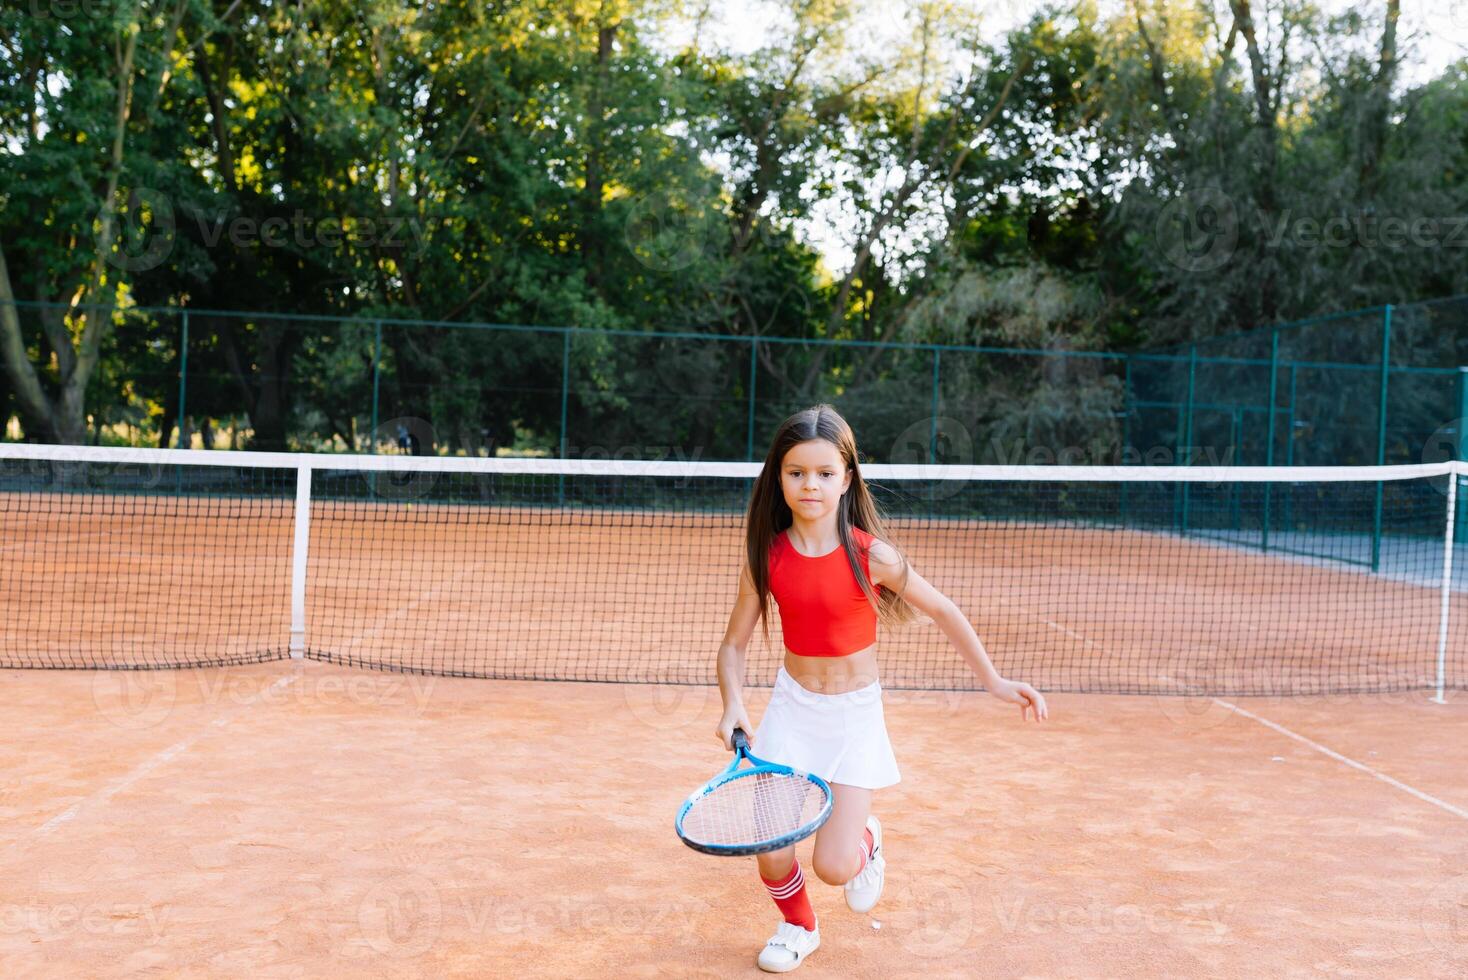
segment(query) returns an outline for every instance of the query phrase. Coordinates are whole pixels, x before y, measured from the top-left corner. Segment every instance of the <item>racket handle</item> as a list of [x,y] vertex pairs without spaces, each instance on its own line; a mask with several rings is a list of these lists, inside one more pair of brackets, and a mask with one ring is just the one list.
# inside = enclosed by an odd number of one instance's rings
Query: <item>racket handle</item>
[[748,739],[746,734],[741,727],[734,727],[732,734],[732,744],[736,752],[748,752]]

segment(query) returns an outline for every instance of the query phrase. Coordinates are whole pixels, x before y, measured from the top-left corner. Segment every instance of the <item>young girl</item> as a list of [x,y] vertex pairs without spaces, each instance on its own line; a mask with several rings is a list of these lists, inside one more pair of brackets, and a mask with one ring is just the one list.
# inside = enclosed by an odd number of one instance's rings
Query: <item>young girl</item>
[[[834,798],[832,814],[815,838],[813,868],[826,884],[844,884],[847,906],[858,913],[872,909],[882,892],[885,866],[881,823],[870,814],[872,791],[899,783],[899,773],[885,726],[874,644],[877,622],[899,623],[926,613],[945,633],[990,695],[1021,707],[1021,719],[1049,717],[1044,698],[1028,684],[1000,678],[964,613],[913,570],[886,538],[875,503],[860,475],[855,439],[845,420],[830,405],[819,405],[791,416],[780,426],[752,492],[746,531],[747,562],[717,661],[724,711],[716,733],[730,752],[734,727],[753,733],[750,748],[764,759],[818,775],[830,782]],[[793,971],[820,945],[819,932],[793,846],[756,856],[760,875],[784,920],[757,959],[767,972]],[[768,637],[768,599],[772,594],[782,614],[785,654],[758,731],[751,727],[742,700],[746,648],[757,622],[763,619]]]

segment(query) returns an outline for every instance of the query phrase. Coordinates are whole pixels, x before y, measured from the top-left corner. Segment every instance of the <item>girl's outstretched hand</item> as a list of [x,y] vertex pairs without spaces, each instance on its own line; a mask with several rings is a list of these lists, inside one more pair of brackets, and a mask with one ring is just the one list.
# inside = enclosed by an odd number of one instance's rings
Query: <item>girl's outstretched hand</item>
[[1043,695],[1027,683],[1001,679],[988,693],[1002,701],[1019,705],[1021,709],[1021,720],[1025,720],[1029,712],[1033,711],[1035,720],[1040,721],[1048,717],[1048,709]]

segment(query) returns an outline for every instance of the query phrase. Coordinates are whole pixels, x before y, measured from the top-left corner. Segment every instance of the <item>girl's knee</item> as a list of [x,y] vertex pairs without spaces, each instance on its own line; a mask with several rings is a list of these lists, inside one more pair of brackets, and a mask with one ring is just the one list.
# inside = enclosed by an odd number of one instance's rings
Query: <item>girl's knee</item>
[[791,846],[776,851],[760,854],[756,857],[762,876],[766,878],[781,877],[789,873],[795,859],[795,848]]
[[820,880],[829,885],[844,885],[855,874],[855,869],[850,861],[827,858],[818,854],[813,859],[813,870]]

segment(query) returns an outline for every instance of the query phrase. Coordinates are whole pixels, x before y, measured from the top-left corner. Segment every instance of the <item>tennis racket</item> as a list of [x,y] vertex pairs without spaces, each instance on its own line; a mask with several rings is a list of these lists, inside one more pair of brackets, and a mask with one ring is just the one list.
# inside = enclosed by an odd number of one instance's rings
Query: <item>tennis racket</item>
[[[830,786],[818,776],[762,760],[750,754],[746,732],[736,727],[733,732],[734,758],[727,768],[691,795],[680,807],[674,828],[687,846],[704,853],[727,856],[751,855],[780,849],[814,834],[830,816],[833,802]],[[747,759],[753,768],[739,769],[741,762]]]

